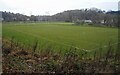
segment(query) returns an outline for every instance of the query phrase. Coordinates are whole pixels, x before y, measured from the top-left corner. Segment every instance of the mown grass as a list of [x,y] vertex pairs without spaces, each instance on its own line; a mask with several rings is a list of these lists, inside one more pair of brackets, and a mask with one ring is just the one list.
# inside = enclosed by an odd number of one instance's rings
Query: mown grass
[[[103,51],[107,48],[103,47],[106,46],[111,42],[111,44],[117,43],[118,41],[118,29],[116,28],[98,27],[93,27],[86,25],[79,26],[75,26],[71,23],[19,23],[15,22],[17,23],[3,23],[3,38],[11,39],[11,37],[14,37],[14,41],[16,41],[22,43],[27,47],[27,46],[31,46],[36,42],[34,41],[38,41],[38,45],[37,48],[43,49],[47,48],[48,46],[52,48],[52,50],[58,51],[62,50],[63,54],[65,50],[69,50],[69,49],[71,46],[77,49],[79,50],[77,51],[84,50],[82,49],[86,50],[91,51],[89,50],[99,49],[101,46],[104,50]],[[38,52],[40,51],[36,51]]]
[[3,42],[2,46],[3,52],[3,74],[10,73],[30,73],[54,74],[58,73],[63,74],[69,74],[92,73],[90,74],[99,73],[119,73],[120,69],[120,65],[118,49],[118,28],[96,27],[86,25],[80,26],[75,26],[71,23],[3,23]]

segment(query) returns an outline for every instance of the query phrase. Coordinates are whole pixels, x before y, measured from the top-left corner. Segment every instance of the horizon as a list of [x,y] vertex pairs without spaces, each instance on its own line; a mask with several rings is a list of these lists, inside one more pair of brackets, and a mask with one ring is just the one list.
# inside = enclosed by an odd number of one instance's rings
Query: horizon
[[0,11],[5,11],[9,12],[18,13],[29,16],[32,15],[52,15],[62,12],[69,10],[74,10],[78,9],[77,10],[89,8],[94,8],[92,7],[107,11],[113,10],[111,11],[117,11],[118,9],[118,2],[120,1],[116,0],[106,0],[108,1],[100,0],[97,1],[93,0],[88,0],[90,1],[86,0],[82,1],[76,0],[58,0],[60,1],[52,0],[47,0],[41,1],[37,0],[33,1],[25,0],[15,0],[17,1],[12,0],[8,1],[10,0],[1,0],[0,3]]
[[[27,16],[32,16],[30,15],[37,16],[52,16],[57,14],[62,13],[66,11],[70,11],[79,10],[85,9],[83,10],[88,9],[93,9],[91,8],[81,8],[83,9],[79,9],[67,10],[60,12],[58,12],[54,14],[50,15],[46,14],[42,15],[33,15],[35,14],[28,15],[21,13],[17,12],[17,13],[16,12],[6,11],[0,11],[1,12],[10,12],[10,13],[19,14]],[[100,9],[97,8],[97,9],[107,13],[107,12],[111,11],[109,12],[114,11],[119,11],[119,9],[117,10],[109,10],[107,11]],[[95,8],[94,6],[93,8]]]

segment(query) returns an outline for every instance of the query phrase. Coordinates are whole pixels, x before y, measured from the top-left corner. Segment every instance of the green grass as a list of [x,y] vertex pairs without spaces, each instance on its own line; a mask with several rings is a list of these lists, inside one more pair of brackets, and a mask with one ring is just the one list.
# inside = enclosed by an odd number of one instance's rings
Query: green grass
[[106,45],[110,42],[113,44],[117,42],[118,42],[118,29],[116,28],[98,27],[93,27],[85,25],[83,26],[75,26],[71,24],[73,23],[3,23],[3,38],[12,38],[10,37],[14,36],[16,41],[23,43],[27,45],[32,45],[36,39],[37,41],[38,39],[40,48],[44,48],[49,45],[51,47],[55,50],[57,50],[63,48],[63,49],[70,48],[70,46],[72,46],[76,47],[80,49],[90,50],[102,47]]
[[2,36],[2,23],[0,21],[0,39]]

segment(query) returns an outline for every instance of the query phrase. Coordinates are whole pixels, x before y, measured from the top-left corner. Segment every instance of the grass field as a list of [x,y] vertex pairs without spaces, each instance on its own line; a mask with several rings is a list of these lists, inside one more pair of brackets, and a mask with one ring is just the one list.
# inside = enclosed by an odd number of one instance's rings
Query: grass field
[[11,39],[11,37],[14,37],[15,39],[15,41],[17,41],[26,45],[27,46],[28,46],[32,45],[35,41],[39,41],[38,47],[43,49],[44,48],[47,46],[51,47],[55,50],[62,49],[70,48],[72,46],[77,48],[78,49],[90,50],[97,49],[101,47],[103,47],[107,46],[110,41],[112,45],[113,44],[118,42],[118,30],[117,28],[99,27],[95,27],[86,25],[82,26],[75,26],[71,23],[19,23],[15,22],[17,23],[3,23],[3,38]]

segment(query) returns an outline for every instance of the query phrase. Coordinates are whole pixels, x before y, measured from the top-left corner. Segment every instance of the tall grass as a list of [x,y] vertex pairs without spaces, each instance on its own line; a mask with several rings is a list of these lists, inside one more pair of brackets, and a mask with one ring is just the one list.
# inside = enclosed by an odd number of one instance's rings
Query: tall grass
[[[111,45],[110,41],[107,47],[105,52],[103,48],[98,48],[100,49],[95,50],[88,52],[90,51],[83,50],[79,51],[82,53],[78,53],[78,50],[72,46],[64,51],[64,54],[61,53],[61,51],[57,52],[54,52],[52,45],[46,45],[46,48],[43,50],[41,49],[40,53],[37,53],[37,49],[40,49],[38,41],[36,39],[35,41],[32,45],[27,48],[26,47],[23,43],[21,46],[20,42],[18,45],[17,41],[14,41],[15,38],[11,37],[13,38],[9,41],[10,40],[3,41],[3,51],[6,61],[5,59],[3,65],[5,64],[6,66],[6,63],[10,65],[9,66],[8,72],[10,69],[14,69],[10,71],[15,72],[14,71],[15,66],[20,66],[17,68],[17,72],[21,72],[21,70],[19,69],[23,68],[25,73],[27,67],[31,66],[32,68],[28,71],[32,70],[32,72],[43,73],[62,73],[66,74],[73,73],[92,73],[119,73],[120,71],[120,60],[119,60],[114,56],[117,56],[117,50],[115,50],[114,45]],[[26,68],[19,63],[17,62],[23,62],[26,67]],[[4,72],[7,72],[7,70],[3,68]],[[30,57],[28,58],[27,59],[27,54]],[[9,53],[5,51],[10,51]],[[28,50],[31,49],[30,51]],[[29,48],[30,47],[32,48]],[[23,67],[20,67],[21,66]]]

